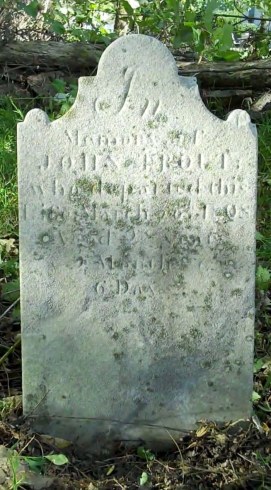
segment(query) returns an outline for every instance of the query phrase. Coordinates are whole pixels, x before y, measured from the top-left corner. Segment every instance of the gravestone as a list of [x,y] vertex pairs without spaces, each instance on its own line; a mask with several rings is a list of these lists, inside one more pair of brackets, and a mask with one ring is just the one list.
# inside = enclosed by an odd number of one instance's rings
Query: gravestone
[[24,410],[37,430],[74,440],[95,450],[111,447],[117,440],[136,444],[143,440],[149,446],[162,447],[204,418],[220,422],[249,417],[251,408],[254,313],[255,221],[257,141],[256,132],[246,112],[237,109],[223,122],[206,109],[200,97],[195,79],[179,77],[173,56],[159,41],[143,35],[131,35],[117,40],[106,49],[100,60],[97,76],[80,78],[77,100],[67,114],[52,123],[42,110],[31,110],[18,130],[19,160],[21,295],[23,358],[23,388]]

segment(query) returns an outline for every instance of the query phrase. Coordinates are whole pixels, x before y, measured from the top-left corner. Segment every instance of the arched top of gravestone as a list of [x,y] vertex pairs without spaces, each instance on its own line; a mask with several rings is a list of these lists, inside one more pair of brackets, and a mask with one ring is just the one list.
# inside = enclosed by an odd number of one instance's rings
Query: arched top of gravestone
[[243,126],[252,126],[247,112],[238,110],[232,112],[226,121],[219,119],[206,108],[200,96],[196,78],[179,76],[177,66],[174,58],[170,51],[158,40],[149,36],[137,34],[120,37],[103,52],[99,63],[97,75],[93,77],[80,77],[79,82],[79,87],[76,99],[70,110],[61,118],[51,123],[43,111],[37,110],[30,111],[26,117],[25,122],[31,124],[51,125],[68,122],[72,122],[75,118],[89,124],[95,123],[102,124],[110,122],[112,117],[134,121],[138,124],[147,122],[151,124],[152,118],[169,119],[173,122],[176,117],[184,124],[191,123],[191,118],[194,118],[194,124],[203,125],[207,122],[211,124],[227,124],[239,128]]
[[100,77],[110,77],[114,78],[122,75],[123,71],[129,69],[140,72],[146,80],[151,79],[155,76],[161,80],[178,79],[178,71],[174,57],[168,49],[159,41],[155,38],[140,34],[133,34],[126,36],[122,36],[110,45],[103,53],[99,62],[97,76]]

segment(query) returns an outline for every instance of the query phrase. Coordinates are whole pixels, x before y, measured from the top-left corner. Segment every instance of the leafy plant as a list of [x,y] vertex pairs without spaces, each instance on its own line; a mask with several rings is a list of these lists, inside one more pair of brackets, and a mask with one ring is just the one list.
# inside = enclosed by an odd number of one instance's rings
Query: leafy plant
[[253,391],[252,395],[252,399],[253,403],[254,403],[258,402],[261,398],[261,395],[255,391]]
[[153,461],[155,459],[155,455],[148,449],[145,449],[145,448],[141,446],[137,448],[137,455],[138,457],[147,461]]
[[0,420],[3,422],[7,416],[8,417],[11,414],[15,412],[21,407],[22,403],[22,398],[19,394],[14,396],[6,397],[0,400]]
[[37,473],[44,473],[47,465],[51,463],[57,466],[61,466],[68,463],[68,458],[63,454],[53,454],[35,457],[25,456],[21,455],[17,450],[13,449],[9,453],[9,457],[8,461],[11,469],[11,476],[12,490],[19,490],[22,484],[28,482],[28,476],[27,472],[24,468],[23,463],[26,463],[30,471]]
[[43,472],[48,462],[50,462],[57,466],[61,466],[67,464],[68,462],[68,458],[63,454],[52,454],[50,455],[41,456],[37,457],[21,456],[21,460],[25,461],[28,465],[30,469],[31,470],[39,473]]
[[10,454],[9,460],[9,465],[11,469],[11,482],[12,486],[11,489],[14,490],[19,490],[20,487],[25,480],[24,475],[19,471],[20,469],[20,457],[17,451],[13,450]]
[[53,87],[56,89],[57,93],[54,97],[54,102],[58,104],[58,113],[55,117],[59,117],[64,114],[70,109],[74,102],[76,97],[78,88],[77,84],[71,84],[68,88],[68,93],[66,90],[66,84],[63,80],[59,80],[57,79],[52,82]]

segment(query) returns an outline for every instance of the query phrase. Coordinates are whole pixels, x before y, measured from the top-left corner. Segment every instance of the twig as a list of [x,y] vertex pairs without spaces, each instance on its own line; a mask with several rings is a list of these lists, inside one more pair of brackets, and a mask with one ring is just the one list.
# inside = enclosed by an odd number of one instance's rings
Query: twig
[[231,459],[229,460],[234,476],[235,474],[235,479],[238,480],[238,476],[237,475],[233,464]]
[[181,460],[182,477],[183,482],[184,484],[184,461],[182,453],[180,447],[177,442],[168,430],[167,431],[167,432],[171,439],[175,445],[179,453]]
[[261,21],[270,22],[271,20],[271,18],[259,17],[252,17],[248,16],[245,14],[240,15],[224,14],[214,14],[214,17],[220,17],[231,18],[235,18],[244,19],[240,22],[252,20],[257,20]]
[[237,0],[235,0],[233,1],[234,7],[237,11],[237,12],[243,16],[245,15],[243,11],[242,13],[242,11],[237,4]]
[[123,490],[125,490],[126,486],[125,487],[122,485],[120,484],[122,483],[118,482],[115,478],[111,481],[115,481],[113,482],[115,483]]
[[2,297],[6,296],[13,293],[20,291],[20,289],[14,289],[16,290],[9,291],[2,293]]
[[21,338],[19,336],[15,342],[8,350],[0,359],[0,367],[8,357],[16,348],[21,342]]
[[[25,445],[19,452],[20,453],[18,453],[20,457],[23,451],[24,452],[26,449],[30,444],[31,443],[32,443],[34,439],[35,441],[35,434]],[[43,457],[43,454],[42,455]]]
[[20,298],[17,298],[4,312],[0,317],[0,319],[1,321],[3,317],[4,318],[9,311],[20,301]]
[[246,457],[240,453],[237,453],[237,455],[246,461],[253,465],[255,465],[255,462],[254,462],[250,460]]
[[30,412],[29,414],[24,415],[24,419],[27,420],[27,418],[32,417],[34,412],[36,411],[43,401],[44,401],[48,394],[51,390],[52,389],[48,389],[46,393],[45,393],[41,399],[36,405]]

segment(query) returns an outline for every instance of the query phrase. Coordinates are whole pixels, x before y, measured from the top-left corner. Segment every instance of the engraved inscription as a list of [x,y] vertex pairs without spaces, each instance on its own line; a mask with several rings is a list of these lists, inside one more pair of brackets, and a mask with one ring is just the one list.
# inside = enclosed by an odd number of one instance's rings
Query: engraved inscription
[[124,75],[125,83],[123,97],[119,108],[119,112],[121,112],[124,108],[130,93],[132,83],[134,76],[135,78],[136,70],[132,70],[128,67],[124,69]]
[[117,279],[114,281],[107,281],[105,280],[94,284],[93,289],[94,293],[98,296],[115,295],[124,296],[122,295],[130,294],[135,296],[139,296],[139,299],[143,299],[142,296],[147,295],[154,296],[154,286],[150,285],[139,284],[133,285],[128,282],[129,281]]
[[[55,163],[60,173],[52,180],[51,193],[55,198],[68,200],[69,208],[63,209],[59,206],[43,206],[41,212],[45,223],[54,227],[38,241],[47,247],[56,243],[65,248],[74,243],[78,251],[73,263],[85,274],[92,270],[105,277],[111,273],[115,275],[120,272],[130,275],[143,273],[148,277],[160,275],[175,276],[177,269],[182,274],[203,250],[209,249],[215,263],[219,264],[223,277],[231,280],[236,269],[234,258],[235,249],[222,238],[224,232],[204,234],[200,223],[212,223],[216,226],[227,226],[234,221],[248,215],[248,210],[233,199],[242,191],[242,181],[238,177],[238,172],[230,177],[225,175],[229,160],[233,166],[233,159],[228,151],[223,152],[212,162],[203,151],[189,153],[189,149],[175,148],[170,152],[167,146],[174,143],[175,139],[188,146],[202,138],[198,130],[191,136],[172,131],[168,142],[163,142],[161,151],[153,152],[150,148],[140,152],[136,157],[131,158],[129,154],[130,145],[136,146],[150,141],[146,135],[138,134],[128,136],[108,135],[91,136],[79,130],[73,131],[65,130],[69,142],[79,148],[77,153],[59,156]],[[92,291],[99,296],[135,294],[136,288],[128,286],[130,279],[117,279],[112,283],[106,279],[100,279]],[[159,101],[155,102],[146,99],[141,114],[156,114],[159,108]],[[72,234],[67,237],[60,227],[68,220],[72,223]],[[35,194],[43,195],[43,188],[39,185],[31,187]],[[171,282],[180,288],[184,280],[178,276]],[[135,171],[143,172],[140,181],[132,179]],[[65,177],[67,172],[74,176],[67,187]],[[198,221],[197,233],[188,233],[191,226],[195,228]],[[123,149],[122,153],[115,153],[120,145]],[[147,225],[148,229],[143,238],[142,231]],[[125,173],[122,179],[118,174],[120,170]],[[132,75],[126,83],[129,89]],[[95,153],[90,150],[92,145],[96,147]],[[122,102],[124,107],[129,93]],[[199,271],[203,270],[201,264],[199,260]],[[157,226],[160,230],[157,239]],[[221,200],[218,206],[217,197]],[[52,158],[48,155],[47,162]],[[85,146],[89,149],[79,149]]]

